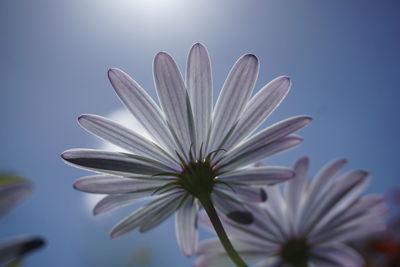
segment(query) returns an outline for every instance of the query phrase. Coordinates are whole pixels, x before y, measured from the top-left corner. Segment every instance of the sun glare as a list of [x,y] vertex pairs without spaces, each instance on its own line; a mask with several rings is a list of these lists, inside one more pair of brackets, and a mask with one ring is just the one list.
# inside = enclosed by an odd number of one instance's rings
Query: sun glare
[[137,0],[132,2],[137,2],[138,5],[142,5],[143,7],[159,9],[170,8],[176,7],[176,6],[179,2],[179,0]]
[[121,5],[120,7],[126,6],[125,7],[125,8],[136,9],[136,11],[145,13],[146,14],[158,14],[156,15],[164,14],[168,14],[172,12],[172,13],[176,11],[182,6],[183,2],[182,0],[120,0]]

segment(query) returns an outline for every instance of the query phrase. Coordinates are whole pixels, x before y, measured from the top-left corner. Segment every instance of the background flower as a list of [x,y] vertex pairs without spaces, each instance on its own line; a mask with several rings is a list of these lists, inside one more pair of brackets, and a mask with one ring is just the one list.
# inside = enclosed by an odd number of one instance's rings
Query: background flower
[[[266,188],[269,198],[267,202],[258,206],[254,205],[253,213],[256,221],[249,226],[245,227],[228,219],[223,220],[239,253],[246,259],[257,263],[257,266],[284,266],[289,265],[298,267],[307,266],[338,266],[359,267],[363,265],[363,261],[360,255],[353,249],[344,243],[359,238],[384,230],[383,218],[387,209],[384,204],[382,195],[361,195],[370,178],[369,172],[357,170],[338,175],[347,160],[341,159],[332,161],[324,166],[311,181],[308,180],[309,160],[305,157],[298,160],[293,166],[297,176],[282,186],[282,190],[277,186]],[[226,256],[216,240],[209,240],[200,245],[198,252],[199,258],[197,262],[198,266],[215,266],[226,261]],[[210,227],[206,217],[202,217],[203,224]]]
[[[42,238],[31,236],[26,236],[22,237],[14,237],[5,241],[0,242],[0,265],[15,266],[22,262],[23,258],[29,253],[42,247],[45,243]],[[29,194],[33,190],[32,183],[20,177],[10,174],[0,174],[0,217],[4,215],[11,208]]]

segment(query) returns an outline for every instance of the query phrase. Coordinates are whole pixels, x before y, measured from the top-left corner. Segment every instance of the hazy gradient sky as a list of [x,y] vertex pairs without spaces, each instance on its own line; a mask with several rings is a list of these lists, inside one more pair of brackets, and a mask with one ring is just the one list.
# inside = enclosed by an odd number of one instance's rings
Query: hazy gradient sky
[[301,132],[305,140],[299,148],[267,160],[271,164],[290,165],[298,156],[309,155],[312,160],[312,171],[316,170],[324,163],[336,157],[348,157],[350,168],[370,169],[374,178],[367,192],[387,192],[394,186],[399,186],[398,159],[400,128],[398,124],[400,71],[400,1],[313,1],[161,0],[71,0],[67,1],[51,0],[1,0],[0,5],[0,27],[1,139],[0,170],[14,171],[34,181],[36,186],[35,193],[0,221],[0,239],[23,233],[34,233],[47,237],[48,246],[27,259],[26,266],[132,266],[140,253],[150,255],[150,266],[188,266],[190,262],[181,255],[176,244],[173,221],[169,220],[156,229],[146,234],[133,232],[119,239],[109,240],[108,233],[113,224],[135,208],[130,207],[99,217],[92,217],[83,193],[72,190],[73,180],[87,173],[64,164],[59,156],[62,151],[75,147],[96,147],[98,141],[78,127],[76,117],[84,112],[105,115],[122,106],[105,77],[108,67],[118,67],[126,71],[155,97],[152,76],[152,60],[156,52],[163,50],[172,54],[180,66],[184,67],[188,50],[193,43],[202,42],[208,47],[213,64],[214,88],[217,94],[233,62],[244,53],[254,53],[260,58],[261,68],[256,90],[279,74],[292,77],[293,86],[289,96],[267,121],[265,125],[293,115],[308,114],[314,117],[313,124]]

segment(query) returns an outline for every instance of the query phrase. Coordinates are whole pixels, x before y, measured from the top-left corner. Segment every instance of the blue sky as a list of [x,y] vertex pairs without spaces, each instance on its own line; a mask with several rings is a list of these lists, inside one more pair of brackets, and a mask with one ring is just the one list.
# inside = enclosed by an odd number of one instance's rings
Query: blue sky
[[1,220],[0,239],[23,233],[34,233],[47,237],[48,247],[26,259],[27,266],[129,266],[134,254],[144,250],[151,254],[150,266],[159,266],[167,262],[179,266],[188,266],[190,262],[181,255],[175,241],[173,221],[169,220],[154,231],[144,234],[133,232],[119,239],[109,240],[108,233],[113,224],[135,207],[129,207],[101,217],[92,216],[82,193],[72,190],[72,182],[87,173],[63,164],[59,156],[62,151],[75,147],[95,147],[99,142],[77,126],[76,117],[84,112],[106,115],[121,106],[107,79],[106,72],[109,67],[118,67],[126,71],[155,97],[151,68],[153,57],[158,51],[166,51],[173,55],[180,67],[184,67],[188,50],[193,43],[202,42],[208,47],[213,66],[215,96],[233,63],[244,53],[254,53],[260,58],[261,68],[256,90],[276,76],[287,75],[292,78],[293,87],[285,101],[265,123],[269,124],[293,115],[308,114],[314,118],[313,123],[301,133],[305,140],[299,148],[267,160],[271,164],[289,165],[299,156],[310,155],[314,172],[327,161],[337,157],[349,158],[349,168],[360,168],[370,170],[374,177],[367,191],[387,193],[392,187],[400,185],[398,174],[398,158],[400,129],[398,125],[400,70],[400,4],[396,1],[313,1],[163,0],[68,1],[40,0],[32,1],[4,0],[0,2],[0,99],[1,141],[0,170],[11,170],[32,180],[36,188],[34,194]]

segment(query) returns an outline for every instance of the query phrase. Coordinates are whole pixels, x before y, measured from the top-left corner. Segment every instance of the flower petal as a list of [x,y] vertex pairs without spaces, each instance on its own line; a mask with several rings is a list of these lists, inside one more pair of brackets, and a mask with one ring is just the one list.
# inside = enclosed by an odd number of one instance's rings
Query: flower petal
[[176,166],[177,164],[167,152],[146,138],[115,122],[106,118],[100,116],[88,114],[84,114],[79,117],[78,120],[81,126],[88,131],[109,142],[135,154],[150,158],[153,158],[169,166]]
[[16,239],[0,244],[0,264],[7,264],[14,260],[23,256],[26,254],[38,249],[44,246],[45,242],[42,238],[34,237],[25,237]]
[[299,216],[300,208],[302,204],[304,191],[307,185],[308,172],[309,168],[309,157],[302,157],[296,161],[293,168],[295,172],[295,177],[286,184],[284,188],[285,189],[284,193],[285,199],[287,203],[288,211],[290,217],[291,223],[294,227],[294,232],[295,230],[297,235],[297,219]]
[[311,122],[311,118],[308,116],[296,116],[279,122],[265,129],[259,133],[247,140],[242,143],[235,148],[224,155],[224,159],[221,161],[221,165],[224,165],[234,161],[242,158],[244,155],[254,153],[259,150],[264,150],[263,148],[269,145],[275,141],[292,133],[306,126]]
[[[383,217],[386,210],[384,203],[384,197],[381,195],[368,195],[359,199],[354,203],[350,206],[344,206],[340,209],[333,209],[320,220],[316,226],[312,230],[310,234],[314,236],[318,236],[325,232],[329,231],[331,229],[338,228],[343,225],[351,223],[352,221],[361,220],[362,217],[364,221],[368,221],[366,217],[374,216]],[[371,225],[371,222],[367,223]]]
[[224,266],[232,263],[229,257],[225,254],[206,254],[199,257],[197,257],[194,263],[194,267],[205,267]]
[[328,246],[317,246],[312,250],[313,255],[312,258],[318,259],[319,265],[317,266],[339,266],[354,267],[358,267],[363,266],[364,262],[360,255],[352,248],[346,245],[342,244],[332,244]]
[[221,147],[221,146],[231,129],[237,121],[249,99],[256,81],[258,75],[259,65],[257,57],[250,54],[248,54],[241,57],[232,68],[224,84],[217,101],[213,115],[213,119],[210,138],[210,142],[207,151],[212,151]]
[[254,217],[249,211],[243,204],[243,203],[238,200],[231,195],[226,193],[222,190],[215,188],[211,196],[216,209],[223,214],[228,218],[238,223],[246,225],[253,223]]
[[275,109],[281,102],[287,94],[291,86],[290,79],[286,76],[282,76],[273,80],[262,88],[249,102],[227,142],[223,146],[226,150],[230,149],[244,138],[253,132]]
[[172,200],[165,206],[156,213],[155,214],[154,212],[152,216],[147,217],[146,221],[142,222],[142,223],[139,230],[143,233],[149,231],[163,222],[168,218],[174,213],[175,213],[181,202],[183,196],[182,192],[179,196],[177,196]]
[[[341,208],[347,206],[353,202],[359,195],[368,182],[370,177],[369,178],[369,173],[365,171],[357,170],[345,174],[335,182],[335,184],[331,186],[329,191],[325,195],[318,203],[312,202],[309,204],[315,207],[312,211],[307,213],[303,212],[301,221],[303,222],[301,229],[305,229],[308,233],[313,228],[318,221],[332,209],[337,208]],[[309,211],[308,207],[305,211]],[[308,214],[307,218],[304,214]]]
[[194,121],[196,132],[196,141],[195,148],[198,150],[205,141],[210,127],[213,101],[212,98],[212,79],[210,59],[206,48],[201,43],[196,43],[190,50],[187,62],[186,79],[186,85],[192,106]]
[[340,158],[342,159],[337,159],[330,162],[323,167],[317,174],[315,178],[311,184],[309,189],[310,193],[308,198],[311,200],[317,200],[314,202],[318,203],[320,198],[322,198],[329,189],[332,184],[334,180],[333,178],[347,163],[346,159]]
[[145,199],[149,198],[149,192],[145,192],[141,191],[143,192],[138,192],[125,194],[121,194],[109,195],[100,200],[96,205],[93,210],[93,214],[96,215],[102,214],[121,207],[145,200]]
[[227,186],[223,184],[217,184],[218,190],[220,190],[227,194],[231,195],[234,198],[238,198],[242,201],[247,203],[250,202],[257,203],[264,202],[266,201],[268,197],[266,192],[263,187],[257,186],[240,185],[236,185],[230,184],[230,187]]
[[148,195],[161,186],[162,186],[168,182],[167,180],[154,180],[150,178],[148,179],[144,178],[140,179],[128,178],[123,178],[118,176],[104,175],[94,175],[80,178],[74,184],[74,188],[80,191],[91,193],[106,194],[116,194],[133,193],[135,192],[140,193],[144,193]]
[[[221,214],[217,211],[221,219],[228,234],[234,236],[239,239],[244,240],[250,240],[258,246],[263,247],[271,247],[280,246],[279,241],[280,240],[270,229],[265,227],[267,223],[269,226],[269,219],[265,212],[261,211],[258,205],[248,205],[247,207],[253,215],[255,219],[253,223],[249,225],[245,225],[234,221]],[[198,220],[199,224],[203,226],[207,230],[215,234],[214,228],[208,216],[204,210],[201,210],[198,215]]]
[[177,210],[175,218],[175,224],[176,236],[178,244],[181,250],[185,256],[190,257],[196,252],[198,243],[197,218],[197,215],[199,208],[197,201],[193,201],[193,198],[188,198],[178,210]]
[[382,219],[382,214],[375,214],[371,213],[366,215],[345,223],[335,228],[329,229],[329,231],[321,232],[320,236],[314,235],[310,238],[310,242],[317,244],[322,244],[332,242],[347,242],[352,240],[357,239],[363,238],[369,235],[385,230],[386,227],[384,222]]
[[[221,243],[218,239],[214,238],[215,239],[209,239],[201,243],[197,251],[196,250],[196,255],[200,256],[206,254],[226,254],[225,250]],[[255,253],[256,252],[262,252],[266,253],[264,248],[258,244],[257,245],[252,243],[251,244],[251,240],[233,239],[232,240],[232,244],[237,252],[246,251]]]
[[278,183],[284,182],[294,177],[295,174],[292,169],[283,167],[278,167],[264,166],[262,167],[257,167],[251,168],[251,167],[230,172],[223,174],[219,176],[221,180],[226,182],[233,183],[248,185],[272,185]]
[[194,128],[193,117],[188,94],[181,75],[177,66],[171,56],[164,52],[160,52],[155,56],[154,63],[154,78],[158,95],[162,109],[166,116],[166,118],[170,125],[170,130],[172,131],[177,143],[180,144],[180,154],[186,156],[189,151],[190,146],[195,143]]
[[0,217],[4,215],[9,209],[30,193],[32,192],[33,187],[31,182],[24,180],[19,180],[11,183],[1,184],[0,189]]
[[[221,253],[218,249],[217,252],[212,252],[203,254],[197,258],[197,259],[194,264],[194,266],[199,267],[206,267],[225,266],[228,264],[232,264],[232,263],[225,251],[221,251]],[[269,255],[264,252],[266,251],[260,251],[244,250],[236,249],[239,250],[240,255],[245,262],[254,262],[262,260],[269,256]],[[235,242],[233,245],[235,246]]]
[[301,214],[298,218],[297,225],[300,230],[300,224],[304,223],[304,220],[309,217],[314,210],[316,205],[320,202],[322,198],[325,198],[327,190],[330,190],[333,183],[333,179],[336,174],[346,165],[347,161],[346,159],[337,159],[330,162],[323,167],[318,173],[315,178],[310,184],[308,190],[307,196],[303,200],[303,205],[301,210]]
[[113,152],[90,149],[72,149],[66,151],[61,155],[64,160],[73,165],[85,169],[125,176],[134,176],[134,174],[153,175],[172,170],[170,168],[161,163],[141,156],[119,152]]
[[283,266],[282,260],[281,262],[280,257],[273,255],[271,255],[271,256],[264,260],[259,262],[252,267],[283,267],[281,266],[288,267],[284,265]]
[[267,144],[261,145],[253,150],[245,150],[241,153],[230,154],[229,157],[224,158],[221,162],[222,167],[221,168],[222,171],[227,171],[245,166],[254,163],[267,157],[284,151],[294,147],[300,144],[302,140],[302,138],[296,135],[289,135],[280,139]]
[[167,125],[163,117],[161,110],[153,100],[140,85],[125,73],[118,69],[110,69],[108,72],[108,76],[111,83],[116,92],[122,101],[135,117],[145,128],[159,143],[162,147],[167,149],[171,153],[175,153],[174,142]]
[[115,238],[120,236],[130,231],[131,231],[145,223],[154,216],[173,203],[175,203],[177,198],[175,191],[174,193],[169,194],[161,197],[138,209],[126,217],[114,226],[110,234],[111,238]]
[[[280,242],[283,240],[287,239],[290,234],[290,228],[287,222],[288,218],[286,213],[287,207],[279,185],[275,185],[271,186],[264,187],[269,197],[268,201],[262,204],[265,210],[267,211],[266,214],[268,218],[268,225],[264,221],[265,228],[269,228],[277,237]],[[285,221],[287,223],[281,223]]]

